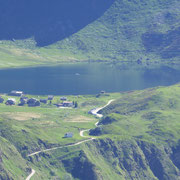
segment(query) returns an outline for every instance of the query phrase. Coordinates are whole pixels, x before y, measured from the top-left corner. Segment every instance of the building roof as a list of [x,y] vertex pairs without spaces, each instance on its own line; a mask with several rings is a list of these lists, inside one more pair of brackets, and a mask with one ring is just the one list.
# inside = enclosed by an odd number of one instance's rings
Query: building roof
[[22,91],[17,91],[13,90],[12,92],[11,90],[11,93],[22,94],[24,92]]
[[28,97],[24,96],[22,96],[21,99],[28,99]]
[[65,133],[64,137],[72,137],[74,134],[72,132],[69,132]]
[[13,102],[17,101],[13,98],[8,98],[7,102],[8,101],[15,101]]
[[28,100],[33,100],[37,101],[37,99],[35,98],[31,98]]
[[70,101],[64,101],[63,104],[72,104],[74,102]]
[[66,98],[68,97],[62,97],[59,99],[64,100],[68,99]]

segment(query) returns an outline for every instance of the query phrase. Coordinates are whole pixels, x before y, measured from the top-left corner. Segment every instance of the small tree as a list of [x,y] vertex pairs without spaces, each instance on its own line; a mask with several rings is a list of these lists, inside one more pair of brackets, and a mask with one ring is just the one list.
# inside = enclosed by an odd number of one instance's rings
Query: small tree
[[74,104],[74,107],[77,108],[78,106],[77,100]]

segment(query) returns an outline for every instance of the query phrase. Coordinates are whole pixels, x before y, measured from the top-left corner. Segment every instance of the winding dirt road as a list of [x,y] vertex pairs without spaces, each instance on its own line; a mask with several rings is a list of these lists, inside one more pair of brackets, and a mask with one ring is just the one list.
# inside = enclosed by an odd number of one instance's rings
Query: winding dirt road
[[26,179],[26,180],[30,180],[33,175],[34,175],[36,171],[33,169],[32,168],[31,173]]
[[[99,111],[107,106],[115,100],[113,99],[111,100],[109,100],[107,104],[105,106],[94,109],[91,111],[91,114],[97,116],[95,117],[102,118],[103,116],[103,115],[98,113]],[[84,130],[80,131],[80,136],[83,137],[87,137],[89,136],[84,136],[84,132],[86,132],[90,130],[89,128],[88,130]],[[95,123],[95,126],[98,127],[98,125],[99,121]],[[92,140],[96,138],[92,138],[90,137]]]
[[[26,156],[31,157],[40,153],[45,152],[51,151],[53,150],[60,149],[68,147],[76,146],[86,142],[91,141],[97,138],[88,137],[90,136],[85,136],[84,133],[85,132],[89,131],[91,129],[86,129],[88,130],[84,130],[80,131],[80,135],[81,137],[85,137],[89,139],[87,139],[73,144],[62,146],[56,147],[43,150],[37,151]],[[113,99],[109,101],[105,106],[98,108],[92,110],[91,113],[91,114],[97,116],[95,117],[102,118],[103,116],[103,115],[98,113],[98,111],[99,111],[107,106],[112,102],[114,101]],[[36,171],[33,168],[32,171],[30,175],[26,178],[26,180],[30,180],[33,175],[34,175]],[[95,123],[95,126],[98,127],[98,125],[99,121]]]
[[89,138],[91,139],[87,139],[76,143],[63,146],[60,146],[56,147],[43,150],[42,150],[29,154],[28,157],[31,157],[40,153],[45,152],[52,151],[53,150],[60,149],[68,147],[75,146],[79,145],[85,142],[91,141],[92,140],[96,138]]

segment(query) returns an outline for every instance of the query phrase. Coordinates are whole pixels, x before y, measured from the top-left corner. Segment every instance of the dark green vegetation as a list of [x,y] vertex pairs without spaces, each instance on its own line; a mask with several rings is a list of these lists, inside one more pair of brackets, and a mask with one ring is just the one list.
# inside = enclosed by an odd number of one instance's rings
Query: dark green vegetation
[[[28,168],[34,168],[36,172],[32,179],[86,179],[93,180],[102,179],[109,180],[124,179],[143,180],[150,179],[154,180],[158,179],[163,180],[178,180],[180,173],[180,163],[179,165],[180,152],[180,84],[168,87],[162,87],[116,94],[111,94],[108,96],[102,95],[98,98],[94,96],[80,96],[78,99],[78,109],[59,109],[45,106],[32,108],[0,105],[1,111],[0,131],[1,155],[1,179],[5,180],[9,178],[19,179],[26,176],[30,173]],[[80,137],[79,131],[83,129],[91,129],[90,132],[91,137],[96,137],[96,139],[73,147],[69,147],[41,153],[31,157],[27,157],[27,154],[44,149],[65,145],[81,141],[89,137]],[[109,99],[117,99],[101,111],[105,116],[99,121],[99,127],[95,128],[94,124],[98,120],[87,112],[94,107],[100,107],[107,103]],[[66,132],[73,132],[75,137],[67,139],[62,138]],[[69,96],[68,98],[72,100],[77,97]]]
[[134,62],[139,64],[148,65],[152,63],[178,63],[179,58],[180,22],[180,7],[179,0],[151,0],[147,1],[133,0],[132,1],[126,0],[87,0],[86,3],[82,0],[72,1],[60,1],[56,0],[52,2],[49,0],[32,1],[28,2],[24,0],[18,1],[13,1],[7,0],[2,3],[0,12],[1,20],[0,39],[2,40],[0,46],[0,67],[34,66],[41,65],[50,65],[63,62],[72,62],[88,60],[104,60],[116,62]]

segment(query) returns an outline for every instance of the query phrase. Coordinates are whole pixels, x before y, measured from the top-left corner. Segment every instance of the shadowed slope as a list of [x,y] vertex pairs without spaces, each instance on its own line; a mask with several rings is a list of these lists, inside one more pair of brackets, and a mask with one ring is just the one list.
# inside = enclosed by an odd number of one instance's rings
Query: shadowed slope
[[43,46],[51,44],[55,42],[63,39],[78,31],[85,26],[95,20],[104,13],[105,10],[110,7],[114,0],[77,0],[33,0],[29,1],[23,0],[7,0],[5,1],[1,1],[0,6],[0,40],[25,39],[31,37],[35,37],[38,46]]

